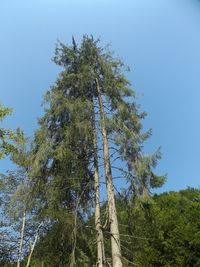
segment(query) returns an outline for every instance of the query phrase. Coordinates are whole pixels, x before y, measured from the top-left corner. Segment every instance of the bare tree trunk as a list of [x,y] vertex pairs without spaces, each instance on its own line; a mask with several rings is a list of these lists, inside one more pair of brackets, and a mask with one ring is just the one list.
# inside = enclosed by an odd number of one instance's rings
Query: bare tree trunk
[[106,129],[105,120],[104,110],[102,100],[98,79],[96,79],[98,97],[100,116],[101,126],[102,130],[103,142],[104,162],[106,181],[107,188],[108,204],[109,219],[110,227],[111,239],[112,261],[112,266],[115,267],[122,267],[121,252],[120,240],[118,223],[116,207],[115,202],[114,189],[113,187],[112,174],[110,162],[110,157],[109,150],[107,133]]
[[95,226],[96,230],[97,250],[97,266],[100,267],[105,267],[105,262],[106,262],[105,258],[104,241],[103,233],[102,228],[100,214],[100,201],[99,182],[99,177],[98,158],[97,138],[96,126],[95,119],[95,111],[93,111],[93,134],[94,154],[94,179],[95,199]]
[[20,267],[21,257],[22,259],[22,250],[23,244],[24,234],[26,219],[26,212],[24,212],[23,215],[22,224],[21,233],[19,247],[18,256],[17,267]]
[[89,185],[89,182],[82,191],[77,201],[75,210],[74,227],[72,234],[73,238],[73,245],[72,252],[70,258],[69,267],[75,267],[76,265],[76,259],[75,254],[77,242],[77,226],[78,214],[78,210],[79,206],[82,196],[84,193],[86,189]]
[[28,260],[26,266],[27,267],[31,266],[30,265],[31,260],[32,256],[36,243],[39,236],[39,230],[42,224],[42,222],[38,227],[36,231],[35,238],[33,244],[31,246],[30,252],[28,258]]

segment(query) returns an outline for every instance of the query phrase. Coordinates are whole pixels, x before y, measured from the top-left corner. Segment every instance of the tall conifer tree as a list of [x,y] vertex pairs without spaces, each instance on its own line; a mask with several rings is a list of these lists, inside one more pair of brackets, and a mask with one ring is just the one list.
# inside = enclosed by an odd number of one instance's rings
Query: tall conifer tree
[[[144,155],[142,150],[144,141],[150,136],[150,132],[143,133],[141,120],[146,114],[138,112],[138,107],[134,101],[134,92],[130,89],[130,84],[124,76],[124,64],[119,60],[114,58],[108,50],[99,47],[99,40],[94,40],[93,37],[84,36],[81,45],[77,45],[73,38],[71,47],[60,43],[56,50],[54,62],[64,68],[54,86],[50,89],[45,98],[47,107],[44,115],[40,122],[40,127],[35,136],[33,155],[32,176],[39,195],[43,192],[42,197],[43,208],[58,216],[57,210],[63,211],[77,209],[77,200],[82,208],[88,206],[94,191],[96,203],[95,207],[96,211],[95,226],[97,233],[97,242],[98,266],[106,266],[103,239],[103,230],[100,219],[99,168],[98,157],[103,156],[108,206],[109,231],[111,240],[112,267],[120,267],[123,263],[123,257],[121,253],[119,226],[117,216],[112,170],[117,168],[129,182],[129,189],[141,195],[148,193],[151,187],[160,186],[164,181],[164,177],[155,175],[152,169],[156,164],[160,156],[158,152],[152,156]],[[116,167],[113,163],[113,150],[119,162],[125,162]],[[98,149],[98,144],[102,144],[103,152]],[[100,140],[96,137],[102,136]]]

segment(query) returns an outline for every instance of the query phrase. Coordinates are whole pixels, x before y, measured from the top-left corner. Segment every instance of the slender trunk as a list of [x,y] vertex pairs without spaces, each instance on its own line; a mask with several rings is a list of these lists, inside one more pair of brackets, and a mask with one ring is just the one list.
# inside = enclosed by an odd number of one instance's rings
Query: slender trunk
[[30,265],[31,260],[34,249],[37,242],[37,240],[39,236],[39,230],[42,224],[40,224],[37,229],[36,232],[34,241],[32,245],[31,246],[30,252],[28,258],[26,266],[27,267],[31,266]]
[[96,230],[97,250],[97,266],[100,267],[104,267],[105,265],[105,255],[104,244],[104,240],[101,222],[100,215],[100,201],[99,182],[99,177],[98,158],[97,139],[97,135],[95,121],[95,112],[93,109],[93,115],[94,113],[93,120],[93,135],[94,155],[94,179],[95,199],[95,226]]
[[26,212],[24,212],[23,215],[22,224],[21,233],[19,247],[18,256],[17,267],[20,267],[21,257],[22,259],[22,250],[23,244],[24,234],[26,219]]
[[112,174],[110,162],[109,148],[108,144],[108,140],[105,122],[105,118],[101,94],[98,79],[96,79],[97,87],[98,98],[100,115],[101,127],[102,128],[103,144],[104,162],[106,181],[107,188],[108,204],[109,219],[110,227],[111,241],[112,259],[112,266],[115,267],[122,267],[121,252],[121,251],[118,222],[115,201],[114,191],[112,178]]
[[89,182],[82,191],[77,201],[75,210],[74,227],[72,234],[73,238],[73,246],[71,255],[70,260],[69,267],[73,267],[76,266],[76,254],[75,256],[77,241],[77,226],[78,214],[78,210],[79,206],[82,196],[84,193],[89,184]]

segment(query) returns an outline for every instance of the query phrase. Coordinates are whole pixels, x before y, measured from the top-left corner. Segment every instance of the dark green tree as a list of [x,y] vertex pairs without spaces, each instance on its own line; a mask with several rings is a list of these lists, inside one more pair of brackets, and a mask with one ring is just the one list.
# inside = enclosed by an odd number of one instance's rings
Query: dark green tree
[[[200,192],[198,189],[188,188],[188,189],[175,192],[164,193],[153,197],[151,203],[147,203],[141,207],[135,199],[127,203],[126,198],[118,198],[118,203],[119,219],[121,227],[120,231],[122,234],[121,240],[123,253],[130,262],[134,261],[135,265],[147,267],[187,266],[199,266],[199,248],[200,240],[199,236],[200,232],[199,227],[199,221],[200,213],[199,209],[200,203]],[[130,263],[126,266],[132,266]]]
[[[151,187],[161,186],[165,178],[157,176],[153,173],[152,168],[156,166],[157,161],[160,157],[159,152],[152,156],[144,156],[142,152],[142,143],[149,137],[150,133],[141,133],[142,127],[140,120],[144,117],[144,113],[139,113],[137,105],[134,102],[130,103],[126,98],[135,96],[133,92],[130,88],[129,84],[124,75],[122,70],[124,66],[122,62],[113,58],[110,52],[98,47],[98,42],[91,37],[85,36],[79,50],[80,57],[79,69],[86,81],[82,90],[79,89],[79,93],[94,105],[96,113],[99,117],[99,121],[102,137],[103,151],[106,181],[107,185],[108,201],[109,219],[112,248],[112,256],[113,266],[121,266],[121,258],[119,234],[118,227],[113,189],[112,170],[109,148],[109,139],[114,142],[114,148],[117,152],[121,160],[126,162],[127,166],[126,170],[122,170],[123,175],[131,182],[131,189],[137,190],[143,197]],[[63,49],[61,45],[61,54],[59,50],[56,58],[56,62],[66,67],[67,48]],[[76,45],[76,50],[78,50]]]
[[[36,198],[40,198],[41,208],[44,214],[56,219],[59,211],[61,215],[73,210],[75,226],[73,233],[74,244],[76,244],[77,234],[77,215],[84,216],[83,211],[91,207],[93,192],[96,197],[96,211],[99,210],[100,201],[99,192],[99,174],[103,170],[98,168],[102,163],[98,160],[103,158],[108,201],[108,226],[111,240],[112,262],[113,267],[122,265],[123,258],[121,254],[119,228],[116,209],[113,179],[112,171],[118,169],[122,177],[128,180],[130,192],[149,197],[148,191],[153,187],[161,186],[165,178],[157,176],[152,171],[160,157],[159,152],[152,156],[144,155],[142,150],[144,141],[149,137],[150,133],[143,133],[141,121],[145,113],[140,113],[134,101],[134,93],[124,75],[125,65],[119,60],[114,58],[111,52],[99,46],[99,40],[94,40],[93,37],[84,36],[81,45],[77,45],[73,38],[71,46],[66,46],[60,43],[57,48],[54,59],[55,63],[64,68],[55,84],[47,93],[45,99],[46,107],[45,114],[40,121],[40,129],[36,132],[32,155],[32,168],[31,173],[34,193]],[[96,212],[96,224],[98,251],[102,250],[103,246],[103,230],[100,219],[100,212]],[[98,252],[98,266],[105,266],[104,251],[100,256]],[[71,260],[73,266],[75,263],[75,247],[73,244]],[[117,163],[117,167],[113,162]]]

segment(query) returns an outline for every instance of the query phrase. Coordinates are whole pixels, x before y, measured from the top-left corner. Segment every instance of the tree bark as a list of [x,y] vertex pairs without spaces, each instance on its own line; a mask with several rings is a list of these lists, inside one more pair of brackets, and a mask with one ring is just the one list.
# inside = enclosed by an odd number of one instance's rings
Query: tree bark
[[17,267],[21,267],[20,266],[22,255],[22,248],[23,246],[24,232],[26,220],[26,212],[24,212],[23,215],[22,224],[21,233],[19,246],[18,259],[17,263]]
[[98,157],[97,138],[96,124],[95,121],[95,111],[93,108],[93,135],[94,155],[94,179],[95,199],[95,226],[96,230],[97,250],[97,266],[100,267],[105,267],[106,260],[105,257],[104,240],[101,222],[100,213],[100,200],[99,181],[99,176]]
[[116,207],[115,202],[114,190],[112,178],[112,173],[111,169],[110,158],[108,140],[105,122],[105,118],[103,105],[101,93],[98,79],[96,79],[97,90],[99,106],[100,118],[102,132],[103,142],[104,164],[106,180],[107,189],[108,205],[109,220],[110,226],[111,239],[112,265],[114,267],[122,267],[121,251],[120,240],[118,223]]
[[42,222],[38,227],[36,231],[35,238],[33,244],[32,243],[30,251],[27,262],[26,267],[29,267],[30,265],[31,260],[33,252],[35,248],[35,246],[37,242],[37,240],[39,236],[39,230],[42,224]]

